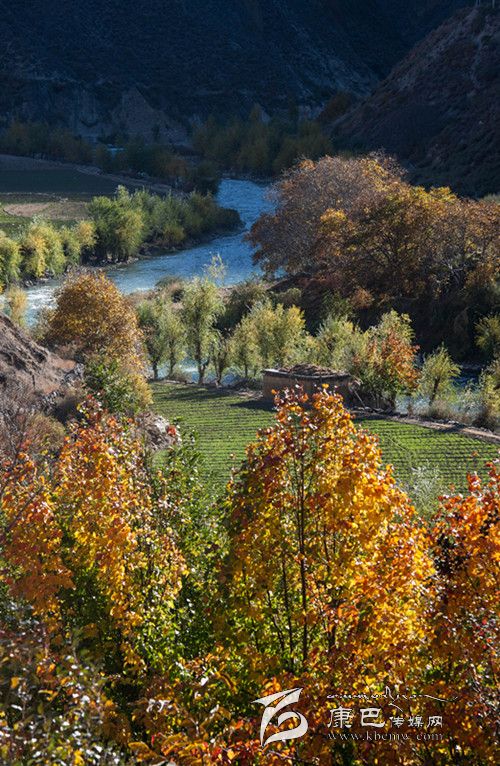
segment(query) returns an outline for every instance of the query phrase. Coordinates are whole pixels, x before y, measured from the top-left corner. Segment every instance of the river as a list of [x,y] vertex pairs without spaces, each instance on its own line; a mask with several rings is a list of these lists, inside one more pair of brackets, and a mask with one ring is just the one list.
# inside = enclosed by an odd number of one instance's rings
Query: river
[[[245,227],[245,231],[216,238],[207,243],[183,250],[174,254],[157,255],[140,259],[129,264],[107,267],[106,272],[124,294],[153,288],[160,279],[168,275],[178,276],[187,278],[202,274],[205,266],[209,264],[213,255],[218,254],[222,258],[227,270],[225,283],[229,285],[240,281],[259,271],[252,263],[252,248],[244,239],[245,234],[262,213],[273,209],[270,201],[266,198],[267,186],[244,180],[222,180],[217,198],[220,205],[236,209],[239,213]],[[52,305],[55,291],[60,284],[60,280],[51,280],[28,288],[28,323],[33,324],[40,309]]]

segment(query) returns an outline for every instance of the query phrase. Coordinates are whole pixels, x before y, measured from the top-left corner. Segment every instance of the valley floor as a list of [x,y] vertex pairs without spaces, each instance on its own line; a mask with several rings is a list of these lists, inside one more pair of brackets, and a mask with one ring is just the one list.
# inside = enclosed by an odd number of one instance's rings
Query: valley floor
[[[182,434],[194,434],[203,459],[203,473],[221,487],[229,479],[231,468],[238,466],[244,457],[245,447],[253,440],[258,429],[270,426],[273,421],[273,406],[258,397],[192,385],[160,382],[152,385],[156,410],[172,421],[179,422]],[[400,483],[411,486],[419,472],[425,469],[437,486],[438,493],[446,493],[453,484],[458,490],[465,490],[467,472],[476,471],[485,476],[485,462],[498,457],[498,445],[486,443],[463,435],[385,419],[357,418],[357,424],[379,437],[384,459],[394,465],[396,477]]]

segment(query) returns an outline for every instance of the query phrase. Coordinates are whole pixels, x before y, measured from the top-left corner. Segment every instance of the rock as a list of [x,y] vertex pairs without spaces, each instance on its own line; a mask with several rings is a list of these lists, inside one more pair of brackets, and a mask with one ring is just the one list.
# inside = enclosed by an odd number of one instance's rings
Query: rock
[[145,437],[149,447],[154,451],[159,451],[169,449],[174,446],[181,443],[181,438],[178,429],[165,418],[162,416],[152,412],[146,412],[138,418],[138,427]]
[[2,407],[8,406],[9,401],[18,401],[21,397],[43,409],[58,397],[63,395],[82,377],[82,368],[73,361],[62,358],[44,348],[31,339],[28,334],[15,325],[4,315],[0,314],[0,390]]

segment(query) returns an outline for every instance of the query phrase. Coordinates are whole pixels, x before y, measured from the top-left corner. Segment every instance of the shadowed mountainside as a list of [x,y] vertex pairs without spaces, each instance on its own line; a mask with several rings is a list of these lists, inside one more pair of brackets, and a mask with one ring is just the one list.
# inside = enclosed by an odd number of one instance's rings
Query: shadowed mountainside
[[450,185],[459,192],[478,196],[500,190],[500,111],[499,84],[500,62],[500,13],[485,6],[459,12],[417,45],[378,87],[372,95],[339,121],[334,129],[335,135],[348,145],[374,149],[382,148],[411,165],[413,178],[425,183]]
[[115,130],[181,139],[184,117],[246,113],[256,101],[268,111],[289,108],[291,104],[318,109],[336,91],[347,91],[357,96],[366,95],[411,46],[456,8],[464,5],[464,0],[358,0],[200,0],[146,0],[138,5],[130,0],[88,0],[84,3],[69,3],[65,0],[0,0],[0,108],[4,116],[64,124],[79,133],[95,135]]

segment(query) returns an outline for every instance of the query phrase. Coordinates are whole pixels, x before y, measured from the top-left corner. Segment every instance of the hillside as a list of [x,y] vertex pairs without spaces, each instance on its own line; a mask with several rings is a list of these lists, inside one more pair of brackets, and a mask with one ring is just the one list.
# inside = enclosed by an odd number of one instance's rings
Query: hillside
[[0,313],[0,417],[2,408],[15,400],[25,406],[33,400],[63,392],[68,384],[78,376],[79,372],[73,361],[63,359],[37,344],[24,332],[10,321],[5,315]]
[[394,0],[270,0],[185,0],[147,0],[139,5],[131,0],[89,0],[84,4],[67,3],[62,0],[0,0],[0,109],[4,118],[43,119],[67,126],[82,134],[95,135],[118,130],[183,140],[185,119],[210,114],[246,113],[258,101],[268,112],[295,104],[316,110],[336,91],[348,91],[358,97],[366,95],[414,43],[457,8],[464,5],[464,0],[427,0],[423,2]]
[[337,124],[335,134],[344,143],[365,148],[384,149],[410,165],[414,178],[425,183],[450,185],[460,193],[481,195],[500,190],[500,109],[499,88],[500,58],[500,13],[484,6],[459,12],[418,44],[377,88],[372,95]]

